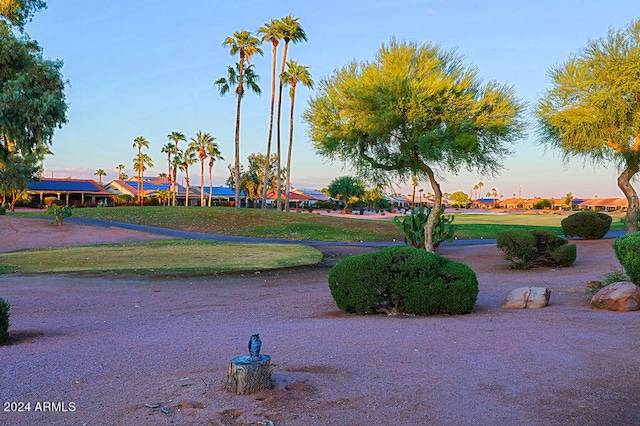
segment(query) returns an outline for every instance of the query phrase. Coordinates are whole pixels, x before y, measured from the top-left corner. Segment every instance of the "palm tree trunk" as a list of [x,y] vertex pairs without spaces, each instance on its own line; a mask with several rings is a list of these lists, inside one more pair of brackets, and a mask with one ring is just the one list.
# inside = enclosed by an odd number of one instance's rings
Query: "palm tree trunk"
[[640,169],[637,164],[634,166],[628,166],[621,174],[618,178],[617,181],[619,187],[626,196],[628,203],[628,208],[625,220],[626,233],[630,234],[638,231],[638,222],[639,214],[638,207],[639,201],[637,193],[630,182],[633,177]]
[[204,174],[204,159],[201,158],[201,186],[200,184],[201,192],[201,207],[205,207],[204,187],[204,179],[205,181]]
[[[282,77],[280,77],[279,82],[277,117],[277,209],[279,212],[282,208],[281,191],[282,184],[281,179],[281,125],[280,127],[281,119],[281,110],[282,100],[283,82]],[[284,74],[288,47],[288,41],[286,41],[284,45],[281,72],[281,76],[283,72]]]
[[208,204],[210,208],[212,204],[212,173],[213,165],[212,161],[209,165],[209,176],[210,180],[209,187],[209,191]]
[[240,208],[240,178],[239,174],[240,142],[240,120],[241,104],[243,89],[243,71],[244,59],[240,57],[239,71],[237,97],[238,97],[237,104],[236,116],[235,139],[235,147],[234,170],[235,196],[235,207]]
[[266,208],[266,200],[268,188],[270,166],[271,144],[272,140],[275,96],[276,68],[277,44],[273,44],[272,75],[271,92],[270,113],[270,117],[268,137],[265,164],[264,176],[262,193],[261,204],[261,208]]
[[[177,194],[178,190],[177,179],[177,165],[174,165],[173,169],[172,182],[172,200],[173,204],[174,208],[177,204]],[[174,161],[175,163],[177,159],[178,145],[178,141],[176,138],[174,141],[175,145],[174,150]]]
[[291,168],[291,163],[293,140],[294,112],[295,96],[295,80],[292,84],[290,116],[289,143],[287,161],[287,173],[285,191],[285,208],[288,213],[289,211],[290,182]]
[[[144,171],[145,170],[141,170],[140,173],[141,178],[140,183],[141,186],[140,201],[141,206],[144,206]],[[142,168],[144,169],[144,165],[143,163]]]
[[[172,180],[171,159],[171,153],[169,148],[168,150],[168,162],[167,183],[167,188],[169,189],[169,193],[171,193],[172,185]],[[168,205],[171,205],[171,201],[169,196],[167,200]]]
[[189,165],[185,164],[185,172],[186,192],[186,201],[185,206],[188,207],[189,205],[189,190],[190,186],[189,183],[188,166]]

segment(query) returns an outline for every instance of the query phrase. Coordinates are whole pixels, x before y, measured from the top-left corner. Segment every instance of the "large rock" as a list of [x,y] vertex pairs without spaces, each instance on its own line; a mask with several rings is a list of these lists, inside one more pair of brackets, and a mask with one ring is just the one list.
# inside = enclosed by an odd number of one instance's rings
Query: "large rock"
[[508,293],[501,305],[502,308],[509,309],[540,308],[547,306],[551,294],[549,289],[536,287],[530,288],[518,288]]
[[622,312],[640,310],[640,288],[632,282],[618,282],[604,287],[594,295],[591,301],[591,307],[597,309],[602,309]]

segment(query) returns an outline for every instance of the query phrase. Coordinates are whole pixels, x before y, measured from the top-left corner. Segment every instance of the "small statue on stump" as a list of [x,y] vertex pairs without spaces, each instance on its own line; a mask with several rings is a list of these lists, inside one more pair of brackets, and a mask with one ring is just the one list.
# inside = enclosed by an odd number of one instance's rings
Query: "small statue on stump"
[[251,360],[258,360],[260,357],[261,342],[259,334],[253,334],[250,339],[248,344],[248,348]]
[[261,346],[261,342],[259,334],[252,334],[248,344],[249,354],[240,356],[232,359],[229,365],[227,380],[226,389],[237,394],[249,394],[259,392],[263,390],[271,388],[271,376],[270,355],[260,355]]

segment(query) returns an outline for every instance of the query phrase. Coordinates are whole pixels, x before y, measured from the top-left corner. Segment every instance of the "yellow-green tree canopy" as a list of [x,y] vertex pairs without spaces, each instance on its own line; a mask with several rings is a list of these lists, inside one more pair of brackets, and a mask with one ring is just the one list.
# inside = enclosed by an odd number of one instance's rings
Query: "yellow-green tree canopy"
[[[361,175],[372,181],[398,180],[405,181],[413,176],[428,179],[434,189],[436,202],[435,211],[439,211],[442,197],[438,178],[447,173],[456,174],[463,168],[490,175],[498,172],[505,157],[510,153],[509,144],[521,135],[524,125],[520,116],[525,105],[514,96],[512,88],[492,82],[483,85],[475,69],[464,65],[463,58],[453,51],[446,51],[433,44],[420,44],[393,40],[387,45],[382,45],[372,62],[354,62],[334,71],[330,77],[322,79],[316,96],[311,99],[304,117],[310,127],[310,135],[317,153],[325,157],[346,162]],[[436,217],[432,215],[426,229],[427,234],[432,232]],[[427,250],[433,251],[428,234]]]
[[0,0],[0,21],[3,21],[22,30],[24,26],[31,18],[33,14],[41,9],[46,9],[46,2],[42,0]]
[[610,30],[605,37],[589,41],[586,46],[571,56],[567,61],[552,68],[549,73],[552,86],[539,101],[536,111],[540,125],[541,142],[561,150],[567,159],[575,156],[588,159],[598,164],[612,163],[622,171],[618,179],[618,185],[627,198],[629,205],[626,221],[627,233],[638,231],[638,195],[629,181],[639,172],[640,158],[640,20],[636,20],[621,30]]

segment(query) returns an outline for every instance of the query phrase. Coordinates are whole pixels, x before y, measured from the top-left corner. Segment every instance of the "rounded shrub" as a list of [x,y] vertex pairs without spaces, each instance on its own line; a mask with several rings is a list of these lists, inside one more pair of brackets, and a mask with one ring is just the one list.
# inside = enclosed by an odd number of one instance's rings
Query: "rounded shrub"
[[629,278],[629,280],[637,285],[640,285],[640,231],[614,239],[613,248],[616,256],[623,267]]
[[8,330],[10,325],[10,306],[9,302],[2,298],[0,298],[0,346],[5,343],[9,336]]
[[568,237],[577,237],[585,239],[602,239],[609,230],[612,222],[611,216],[604,213],[591,211],[581,211],[573,214],[563,219],[561,223],[564,235]]
[[406,246],[394,246],[375,252],[348,257],[341,261],[330,270],[328,280],[331,293],[338,307],[343,311],[360,314],[370,314],[378,312],[415,314],[420,315],[447,314],[462,314],[472,312],[476,303],[478,292],[478,281],[475,273],[466,265],[423,250]]
[[535,267],[570,266],[576,259],[576,248],[575,244],[568,244],[567,240],[545,231],[535,230],[531,231],[519,230],[506,230],[497,233],[497,247],[505,253],[505,258],[513,263],[511,267],[515,269],[527,269]]

